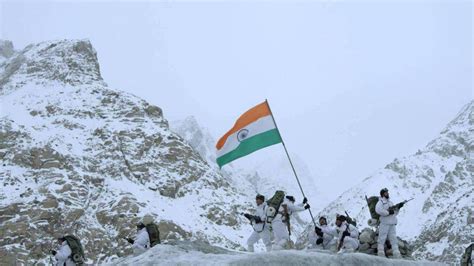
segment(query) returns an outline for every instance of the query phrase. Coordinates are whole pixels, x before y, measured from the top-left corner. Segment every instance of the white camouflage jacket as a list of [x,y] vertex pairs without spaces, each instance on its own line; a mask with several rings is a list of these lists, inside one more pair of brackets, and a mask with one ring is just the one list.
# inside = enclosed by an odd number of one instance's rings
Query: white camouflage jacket
[[393,204],[390,200],[383,197],[380,197],[375,207],[376,213],[380,215],[380,223],[383,224],[392,225],[396,225],[397,223],[397,217],[398,211],[395,211],[395,213],[391,215],[390,215],[388,210]]

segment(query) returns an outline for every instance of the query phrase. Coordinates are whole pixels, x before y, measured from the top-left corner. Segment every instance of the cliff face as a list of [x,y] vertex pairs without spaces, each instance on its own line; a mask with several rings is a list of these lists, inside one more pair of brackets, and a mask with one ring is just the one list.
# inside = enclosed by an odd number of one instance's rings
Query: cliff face
[[159,222],[163,239],[198,239],[222,246],[238,248],[249,229],[238,213],[252,205],[240,195],[236,186],[205,162],[181,137],[170,131],[161,109],[135,96],[108,87],[102,79],[96,53],[88,40],[62,40],[30,45],[21,51],[14,51],[11,43],[3,41],[0,46],[0,177],[2,189],[0,196],[0,255],[5,262],[31,263],[45,260],[52,246],[54,233],[72,233],[82,239],[90,263],[130,254],[129,244],[121,238],[134,235],[135,225],[144,214],[151,214]]

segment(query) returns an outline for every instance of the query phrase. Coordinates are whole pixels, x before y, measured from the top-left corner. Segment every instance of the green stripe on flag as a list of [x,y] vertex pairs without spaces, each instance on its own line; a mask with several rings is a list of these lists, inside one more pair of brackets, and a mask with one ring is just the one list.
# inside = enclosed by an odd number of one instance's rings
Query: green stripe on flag
[[217,164],[221,167],[226,164],[239,158],[247,155],[257,150],[282,142],[280,135],[277,128],[270,130],[251,137],[242,141],[237,148],[217,158]]

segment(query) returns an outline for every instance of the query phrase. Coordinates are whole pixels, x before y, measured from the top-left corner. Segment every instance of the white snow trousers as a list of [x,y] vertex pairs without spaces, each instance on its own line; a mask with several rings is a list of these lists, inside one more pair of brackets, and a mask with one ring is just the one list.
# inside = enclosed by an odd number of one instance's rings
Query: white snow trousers
[[271,240],[271,235],[269,230],[268,230],[266,226],[262,232],[260,232],[254,231],[248,239],[247,242],[248,247],[248,251],[253,252],[254,250],[254,244],[258,242],[261,238],[266,248],[266,251],[271,251],[272,247]]
[[273,249],[278,250],[285,249],[290,238],[290,236],[288,230],[287,225],[280,220],[276,219],[272,221],[272,228],[274,235],[274,241],[275,241]]
[[345,236],[343,242],[344,240],[341,250],[344,252],[354,252],[359,246],[359,240],[355,238],[349,236]]
[[392,246],[393,255],[396,257],[400,257],[400,254],[398,246],[398,240],[396,234],[396,224],[383,224],[383,223],[379,225],[378,246],[378,255],[381,256],[385,256],[384,253],[384,247],[387,237],[390,242]]

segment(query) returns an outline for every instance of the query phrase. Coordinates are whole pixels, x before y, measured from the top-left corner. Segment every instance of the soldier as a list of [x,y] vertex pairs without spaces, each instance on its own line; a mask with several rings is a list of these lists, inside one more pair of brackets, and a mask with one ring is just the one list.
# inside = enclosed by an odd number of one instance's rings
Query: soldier
[[66,235],[64,236],[58,236],[57,239],[60,246],[58,250],[51,250],[51,254],[56,257],[56,265],[61,266],[65,265],[67,266],[84,265],[84,253],[82,245],[77,237],[70,235]]
[[275,241],[273,249],[276,250],[280,250],[286,248],[288,243],[290,240],[290,218],[293,213],[300,212],[310,208],[310,206],[307,202],[307,200],[305,197],[302,204],[295,205],[295,198],[292,196],[286,196],[284,200],[281,204],[278,210],[278,213],[275,217],[272,222],[272,228],[274,235],[274,241]]
[[335,228],[328,225],[326,217],[322,216],[319,219],[320,227],[316,227],[314,231],[311,231],[309,236],[310,248],[314,248],[319,249],[335,251],[336,247],[336,243],[337,241],[335,237],[338,236],[337,230]]
[[376,213],[380,215],[380,220],[378,240],[378,256],[385,257],[384,247],[387,237],[392,247],[393,253],[393,258],[402,258],[398,246],[398,240],[396,234],[397,217],[399,209],[404,206],[404,202],[394,205],[389,199],[389,195],[388,190],[389,189],[385,188],[380,191],[380,198],[375,207]]
[[156,245],[161,243],[160,238],[159,230],[157,225],[153,223],[153,218],[147,214],[138,225],[137,223],[137,235],[135,239],[129,238],[125,239],[132,245],[135,256],[144,252],[148,249]]
[[260,194],[256,196],[256,202],[257,206],[256,211],[256,215],[244,214],[245,217],[250,220],[253,228],[253,232],[249,238],[247,242],[248,247],[248,251],[253,252],[254,250],[254,244],[261,238],[265,246],[267,251],[271,251],[272,247],[271,242],[271,234],[269,229],[269,225],[266,224],[266,212],[267,204],[263,201],[265,201],[265,197]]
[[359,244],[358,235],[359,237],[358,229],[354,225],[347,223],[346,217],[342,215],[338,215],[336,218],[336,229],[338,233],[339,244],[338,245],[338,253],[342,253],[353,252],[358,248]]

